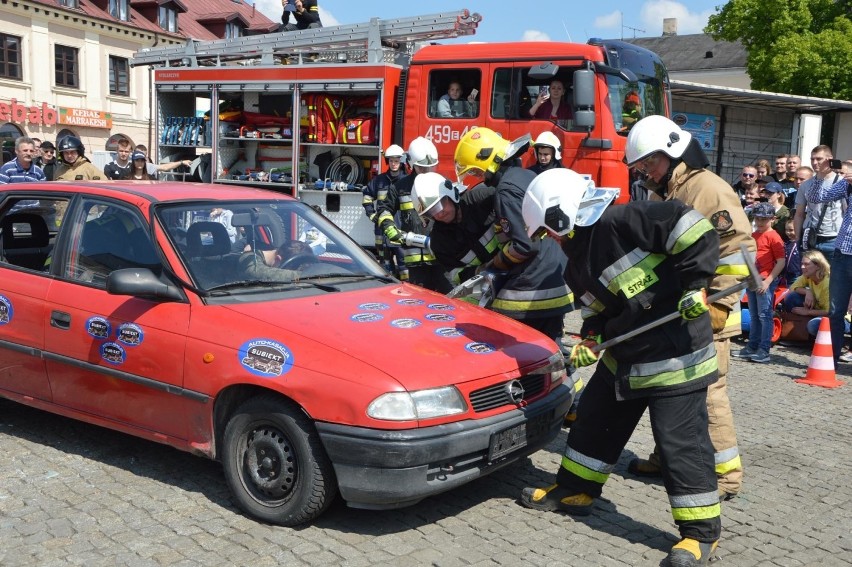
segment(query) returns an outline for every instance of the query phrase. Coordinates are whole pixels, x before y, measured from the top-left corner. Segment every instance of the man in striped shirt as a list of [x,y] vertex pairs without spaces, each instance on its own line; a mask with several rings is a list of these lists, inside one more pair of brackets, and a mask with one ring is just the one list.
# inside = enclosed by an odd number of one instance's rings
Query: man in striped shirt
[[15,143],[15,148],[16,158],[4,164],[0,168],[0,184],[28,182],[45,181],[46,177],[42,169],[33,162],[36,156],[35,143],[31,138],[22,136],[17,139]]

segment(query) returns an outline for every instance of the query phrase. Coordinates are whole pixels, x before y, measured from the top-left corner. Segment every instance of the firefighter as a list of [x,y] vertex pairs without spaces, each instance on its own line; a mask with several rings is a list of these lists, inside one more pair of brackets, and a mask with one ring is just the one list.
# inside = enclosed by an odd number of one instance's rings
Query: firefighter
[[429,249],[412,243],[412,237],[428,235],[430,226],[423,223],[414,210],[411,198],[411,193],[416,176],[434,170],[438,164],[438,150],[431,141],[423,137],[418,137],[413,140],[409,146],[406,159],[414,171],[388,187],[385,199],[376,201],[377,223],[390,244],[400,246],[403,261],[399,269],[399,276],[401,280],[410,282],[441,293],[448,293],[453,287],[443,269]]
[[519,503],[532,509],[587,515],[646,408],[661,455],[663,479],[673,516],[682,537],[669,553],[670,566],[706,565],[716,547],[722,528],[705,399],[707,386],[716,380],[717,368],[705,292],[718,259],[719,239],[707,218],[679,201],[656,202],[646,201],[608,208],[618,190],[589,189],[589,183],[571,169],[557,169],[540,174],[530,185],[522,205],[528,235],[546,234],[560,241],[569,263],[564,277],[583,303],[582,342],[573,347],[569,359],[576,369],[598,361],[593,346],[676,311],[682,315],[648,332],[606,349],[583,394],[554,485],[544,488],[524,488]]
[[85,155],[85,148],[81,140],[74,136],[69,135],[64,137],[58,142],[57,149],[60,159],[61,164],[56,171],[56,180],[92,180],[107,179],[104,173],[94,165],[91,162]]
[[[573,297],[562,276],[566,261],[553,241],[530,238],[524,229],[521,207],[524,194],[535,175],[519,165],[519,156],[528,149],[530,140],[529,134],[511,142],[489,128],[479,127],[470,130],[460,139],[455,152],[456,171],[461,185],[469,178],[475,184],[481,181],[486,187],[495,188],[493,208],[496,224],[497,249],[489,261],[476,270],[505,273],[490,309],[525,323],[559,342],[563,334],[563,316],[572,309]],[[481,189],[474,187],[472,193]]]
[[385,237],[377,222],[378,215],[376,206],[376,202],[385,200],[389,188],[407,175],[404,162],[405,152],[399,145],[391,144],[384,152],[384,157],[387,169],[375,177],[364,187],[362,203],[367,216],[374,225],[375,244],[377,256],[389,271],[393,270],[393,259],[392,251],[397,252],[396,265],[402,268],[403,258],[398,246],[390,247],[386,246]]
[[[705,168],[709,163],[698,141],[667,118],[660,116],[649,116],[637,122],[628,135],[625,161],[645,178],[644,185],[649,189],[649,199],[680,200],[705,216],[712,224],[720,239],[720,258],[709,290],[714,293],[736,284],[749,274],[740,247],[741,242],[751,251],[755,250],[751,225],[736,195],[725,181]],[[710,305],[710,313],[719,368],[719,380],[708,388],[707,408],[710,419],[710,434],[715,450],[715,465],[719,483],[719,498],[726,501],[741,490],[743,471],[733,417],[727,392],[727,379],[730,355],[730,339],[741,333],[741,318],[739,294],[733,294]],[[662,471],[659,456],[655,450],[647,459],[633,459],[629,465],[629,471],[639,476],[659,476]]]
[[564,167],[561,161],[562,155],[561,153],[562,147],[556,135],[548,131],[540,133],[533,145],[536,158],[536,163],[528,168],[531,171],[537,175],[549,169]]

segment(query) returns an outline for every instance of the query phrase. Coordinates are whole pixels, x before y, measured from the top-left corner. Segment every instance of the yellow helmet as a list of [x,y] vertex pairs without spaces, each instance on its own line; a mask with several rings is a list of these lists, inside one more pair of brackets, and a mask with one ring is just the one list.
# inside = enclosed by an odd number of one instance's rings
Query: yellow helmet
[[486,172],[496,173],[500,165],[507,156],[507,152],[511,143],[496,132],[486,127],[478,127],[470,130],[459,140],[454,156],[456,172],[459,179],[468,174],[476,175],[481,177]]

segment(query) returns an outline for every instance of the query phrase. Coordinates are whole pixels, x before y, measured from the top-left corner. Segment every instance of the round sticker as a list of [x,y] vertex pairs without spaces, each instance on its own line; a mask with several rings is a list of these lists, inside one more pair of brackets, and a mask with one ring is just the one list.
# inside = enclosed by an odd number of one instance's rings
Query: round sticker
[[124,363],[126,359],[126,351],[122,346],[114,342],[108,342],[101,345],[100,350],[101,357],[107,362],[118,365]]
[[412,306],[421,305],[426,302],[423,301],[425,300],[412,298],[405,299],[400,299],[396,302],[401,305]]
[[465,345],[465,349],[472,353],[481,354],[485,354],[495,352],[496,349],[491,345],[487,343],[477,342],[471,342]]
[[455,309],[455,307],[451,305],[445,304],[439,304],[435,303],[437,304],[429,304],[427,308],[438,311],[450,311]]
[[264,377],[279,376],[289,371],[293,365],[293,356],[287,347],[276,341],[268,339],[256,339],[245,342],[239,349],[240,364],[251,373]]
[[117,330],[117,341],[128,346],[137,346],[143,341],[144,333],[141,327],[133,323],[122,323]]
[[432,321],[449,322],[455,320],[455,316],[443,313],[431,313],[425,315],[425,319]]
[[456,328],[452,327],[442,327],[435,330],[435,334],[444,337],[452,338],[457,337],[463,337],[464,333],[460,330]]
[[7,297],[0,295],[0,325],[9,323],[12,320],[14,311],[11,302]]
[[387,304],[381,303],[365,303],[358,306],[359,309],[367,311],[380,311],[389,309],[391,307]]
[[351,316],[350,319],[354,322],[373,322],[381,320],[385,317],[378,313],[358,313]]
[[422,323],[416,319],[406,318],[396,319],[391,321],[390,324],[395,327],[400,328],[414,328],[420,325]]
[[97,339],[105,339],[109,337],[111,333],[111,324],[106,318],[99,316],[92,316],[86,322],[86,332]]

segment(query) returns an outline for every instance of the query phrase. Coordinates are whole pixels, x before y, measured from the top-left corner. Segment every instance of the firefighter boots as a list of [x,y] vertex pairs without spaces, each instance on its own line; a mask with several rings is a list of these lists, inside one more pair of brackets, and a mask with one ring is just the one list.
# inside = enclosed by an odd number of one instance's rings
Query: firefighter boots
[[718,542],[705,543],[689,538],[684,538],[673,547],[668,556],[668,560],[670,567],[695,567],[708,565],[711,555],[716,549]]
[[645,459],[635,458],[628,463],[628,472],[636,476],[645,477],[661,477],[662,475],[661,467],[657,464]]
[[539,488],[529,487],[524,489],[519,502],[526,507],[543,511],[558,511],[580,516],[589,515],[594,499],[586,494],[573,492],[560,487],[557,483],[545,488]]

